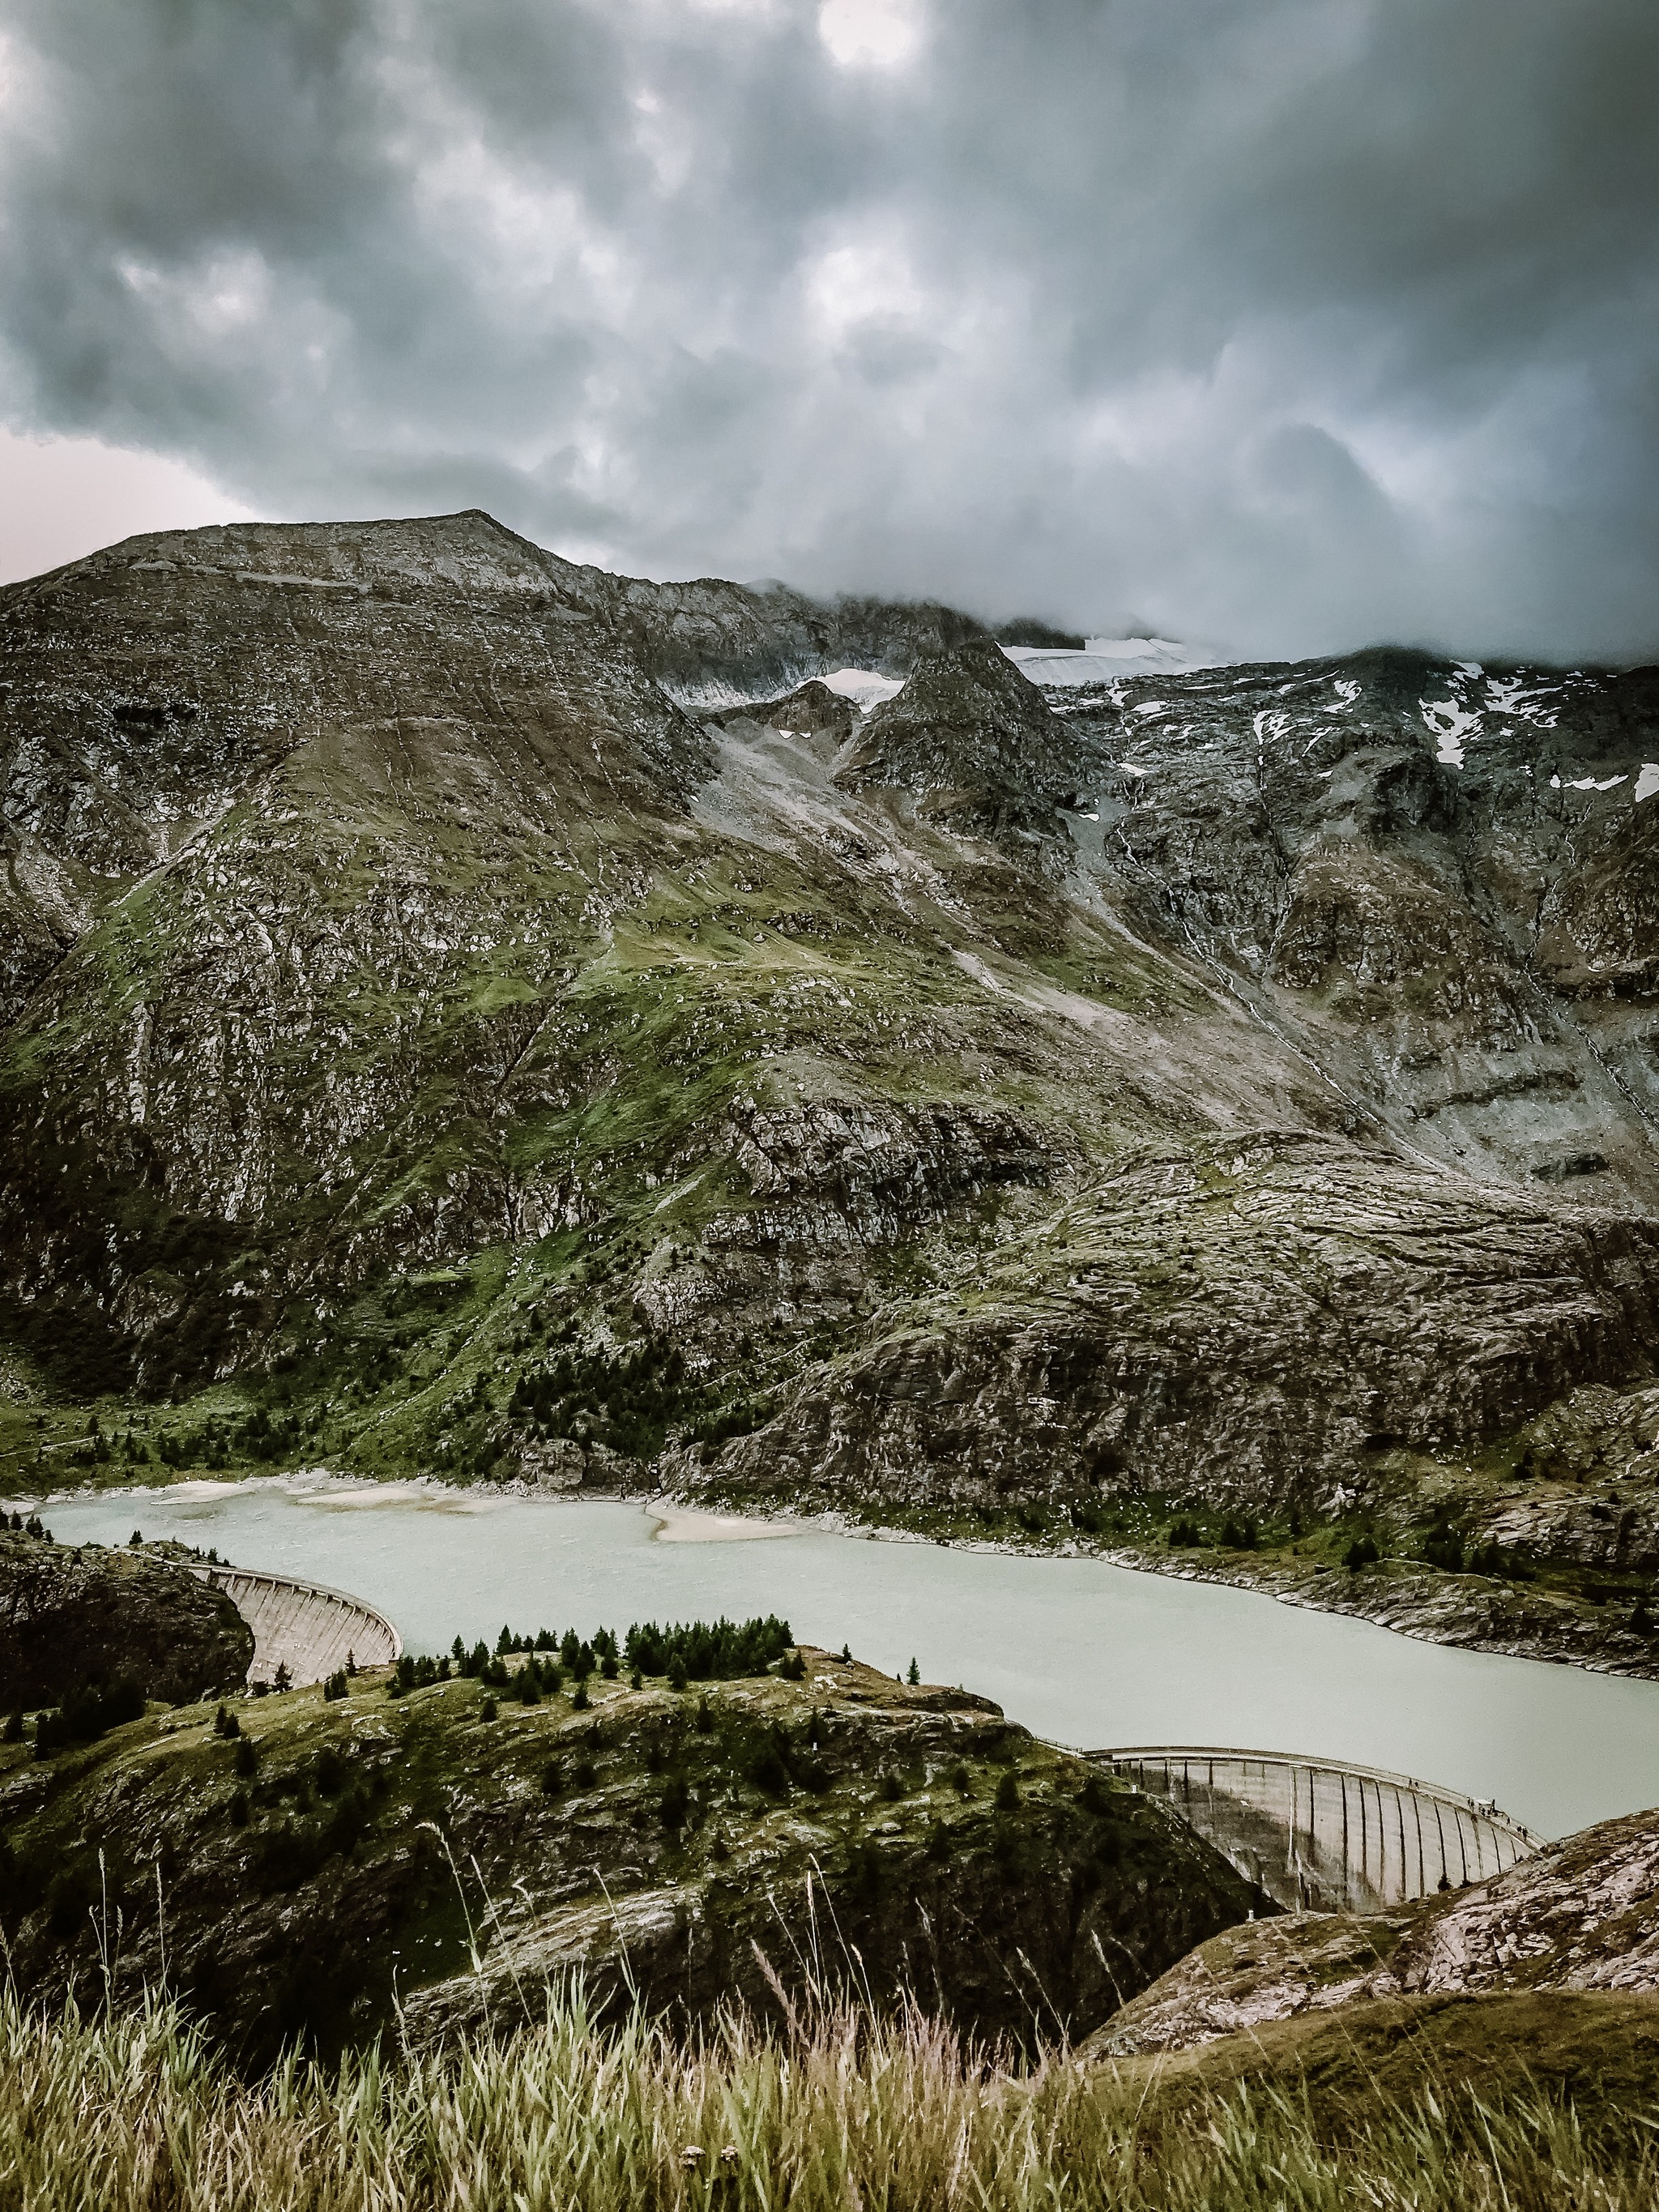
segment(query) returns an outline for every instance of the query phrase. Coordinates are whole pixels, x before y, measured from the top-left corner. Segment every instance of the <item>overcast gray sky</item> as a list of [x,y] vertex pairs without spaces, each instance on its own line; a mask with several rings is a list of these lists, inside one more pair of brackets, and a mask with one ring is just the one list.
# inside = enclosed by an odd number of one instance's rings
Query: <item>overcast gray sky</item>
[[549,546],[637,574],[780,575],[810,588],[936,593],[991,615],[1036,611],[1092,631],[1139,625],[1247,654],[1306,653],[1405,637],[1482,657],[1659,659],[1659,6],[1655,0],[0,0],[0,420],[6,564],[22,574],[134,527],[240,510],[283,519],[420,513],[479,504]]

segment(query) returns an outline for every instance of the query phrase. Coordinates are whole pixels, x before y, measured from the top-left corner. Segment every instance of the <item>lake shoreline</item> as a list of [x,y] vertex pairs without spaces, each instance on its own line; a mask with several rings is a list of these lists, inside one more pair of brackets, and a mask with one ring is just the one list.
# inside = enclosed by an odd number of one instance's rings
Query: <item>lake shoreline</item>
[[[1148,1547],[1097,1543],[1076,1536],[1058,1544],[1026,1544],[1007,1539],[941,1536],[887,1524],[867,1523],[833,1509],[769,1512],[767,1525],[817,1528],[851,1538],[1036,1559],[1092,1559],[1164,1578],[1231,1588],[1301,1609],[1362,1620],[1415,1641],[1636,1680],[1659,1680],[1659,1643],[1644,1651],[1629,1632],[1577,1613],[1510,1583],[1428,1570],[1415,1561],[1384,1560],[1356,1574],[1254,1559],[1247,1552],[1210,1561]],[[656,1494],[683,1510],[700,1511],[683,1492]],[[734,1508],[722,1505],[722,1512],[740,1519]]]
[[[966,1684],[1051,1741],[1079,1745],[1235,1743],[1416,1776],[1505,1806],[1537,1833],[1565,1833],[1647,1802],[1659,1765],[1659,1688],[1650,1682],[1447,1646],[1316,1606],[1254,1602],[1273,1591],[1201,1576],[1190,1560],[1159,1574],[1135,1554],[933,1540],[914,1530],[836,1527],[828,1517],[707,1516],[704,1501],[410,1481],[386,1485],[317,1469],[76,1489],[51,1501],[44,1517],[61,1544],[123,1547],[137,1525],[146,1540],[353,1593],[394,1623],[408,1650],[435,1653],[499,1634],[635,1623],[778,1616],[800,1641],[852,1653],[900,1680],[915,1660],[927,1681]],[[695,1540],[660,1541],[659,1528],[683,1514]]]
[[558,1502],[577,1499],[634,1504],[659,1522],[653,1540],[671,1545],[778,1540],[811,1529],[856,1540],[1036,1560],[1090,1559],[1166,1579],[1231,1588],[1302,1609],[1362,1620],[1418,1642],[1636,1680],[1659,1681],[1659,1642],[1644,1650],[1632,1632],[1545,1599],[1519,1585],[1428,1570],[1417,1561],[1384,1560],[1356,1574],[1297,1567],[1243,1553],[1210,1559],[1074,1535],[1059,1543],[1024,1543],[1007,1538],[940,1535],[892,1524],[862,1521],[836,1509],[784,1508],[750,1513],[724,1499],[716,1506],[693,1494],[630,1486],[559,1491],[520,1479],[456,1484],[434,1474],[380,1479],[319,1467],[137,1483],[85,1484],[11,1502],[14,1510],[44,1511],[55,1504],[82,1504],[123,1495],[161,1497],[189,1488],[199,1495],[230,1495],[253,1481],[319,1482],[363,1493],[413,1492],[441,1498],[458,1508],[489,1498]]

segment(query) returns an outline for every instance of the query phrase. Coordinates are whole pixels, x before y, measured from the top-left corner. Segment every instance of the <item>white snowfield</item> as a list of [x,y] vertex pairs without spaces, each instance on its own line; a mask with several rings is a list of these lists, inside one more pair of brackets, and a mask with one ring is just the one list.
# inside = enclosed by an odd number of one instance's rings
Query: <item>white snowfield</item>
[[831,690],[850,699],[861,714],[866,714],[902,690],[902,681],[858,668],[844,668],[818,678]]
[[1464,742],[1466,736],[1480,733],[1483,720],[1479,712],[1471,712],[1454,701],[1432,701],[1425,699],[1419,702],[1419,710],[1425,725],[1437,738],[1438,762],[1443,765],[1461,768],[1464,762]]

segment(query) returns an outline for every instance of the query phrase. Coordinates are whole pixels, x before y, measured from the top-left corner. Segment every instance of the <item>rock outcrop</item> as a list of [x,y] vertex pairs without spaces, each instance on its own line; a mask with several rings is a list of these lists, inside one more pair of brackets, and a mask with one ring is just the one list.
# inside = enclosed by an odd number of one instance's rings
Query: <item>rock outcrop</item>
[[181,1702],[241,1687],[253,1655],[254,1638],[232,1600],[174,1561],[141,1548],[71,1547],[24,1534],[0,1531],[0,1710],[15,1713],[52,1705],[90,1684],[130,1679],[150,1698]]
[[1014,859],[1059,879],[1066,874],[1073,854],[1058,810],[1076,805],[1080,776],[1074,736],[1049,709],[1039,690],[991,640],[981,639],[921,659],[898,695],[872,710],[838,773],[838,782],[849,790],[889,787],[912,794],[923,817],[966,836],[985,839]]
[[1007,1241],[988,1265],[891,1317],[879,1340],[830,1371],[811,1374],[771,1424],[724,1451],[719,1471],[738,1490],[781,1489],[835,1504],[874,1493],[903,1502],[1072,1504],[1130,1486],[1182,1503],[1330,1513],[1384,1487],[1378,1459],[1393,1446],[1461,1449],[1510,1427],[1585,1370],[1641,1372],[1659,1316],[1659,1224],[1563,1209],[1372,1150],[1243,1136],[1231,1142],[1129,1155],[1110,1178],[1072,1192],[1062,1212]]

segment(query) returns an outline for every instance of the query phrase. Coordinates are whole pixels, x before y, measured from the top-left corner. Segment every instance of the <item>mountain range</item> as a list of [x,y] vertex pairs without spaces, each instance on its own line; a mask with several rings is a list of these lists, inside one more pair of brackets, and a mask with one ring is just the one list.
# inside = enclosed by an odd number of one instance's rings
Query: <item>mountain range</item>
[[1001,631],[941,605],[813,600],[780,586],[641,582],[560,560],[477,512],[416,521],[215,528],[139,538],[1,593],[0,1328],[10,1346],[0,1446],[13,1487],[68,1467],[306,1463],[684,1492],[988,1538],[1157,1552],[1466,1639],[1655,1672],[1645,1601],[1658,1561],[1659,671],[1486,667],[1395,647],[1310,662],[1117,673],[1036,623]]

